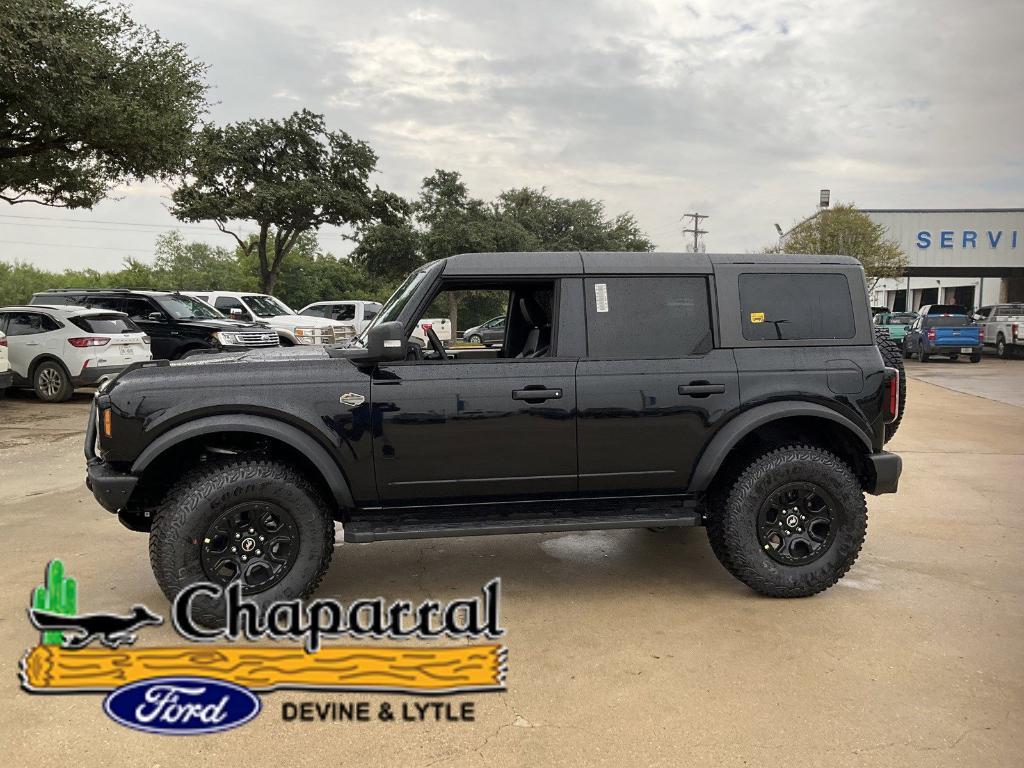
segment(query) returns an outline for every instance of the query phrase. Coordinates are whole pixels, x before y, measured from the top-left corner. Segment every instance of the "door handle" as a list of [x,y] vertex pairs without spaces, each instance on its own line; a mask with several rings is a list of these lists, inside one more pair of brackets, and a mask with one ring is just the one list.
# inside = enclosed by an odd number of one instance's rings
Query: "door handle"
[[692,397],[701,398],[707,397],[714,394],[724,394],[726,390],[724,384],[715,384],[705,381],[695,381],[685,385],[679,385],[678,390],[678,394]]
[[562,389],[550,389],[539,386],[512,391],[512,400],[520,400],[528,402],[539,402],[551,399],[558,399],[562,397]]

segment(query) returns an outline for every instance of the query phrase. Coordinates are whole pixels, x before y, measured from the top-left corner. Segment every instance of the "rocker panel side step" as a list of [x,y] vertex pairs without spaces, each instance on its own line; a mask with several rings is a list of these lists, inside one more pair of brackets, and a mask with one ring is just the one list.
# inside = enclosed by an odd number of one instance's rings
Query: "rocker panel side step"
[[439,510],[433,515],[422,510],[385,510],[374,513],[372,517],[357,518],[344,523],[344,541],[350,543],[367,543],[377,541],[412,539],[616,529],[696,526],[701,524],[701,517],[694,503],[685,501],[672,504],[649,504],[612,510],[579,509],[539,510],[521,509],[495,511],[495,507],[488,507],[485,515],[478,509],[475,514],[463,512],[454,514],[449,510]]

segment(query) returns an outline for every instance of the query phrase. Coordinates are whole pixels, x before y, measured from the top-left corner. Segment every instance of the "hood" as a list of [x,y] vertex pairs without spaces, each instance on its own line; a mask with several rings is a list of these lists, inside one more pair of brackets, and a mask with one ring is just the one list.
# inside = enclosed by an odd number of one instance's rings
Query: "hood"
[[345,324],[326,318],[302,315],[279,315],[262,319],[276,326],[292,328],[306,327],[319,328],[341,326]]
[[201,366],[255,362],[284,363],[316,359],[325,359],[329,357],[323,345],[298,346],[259,348],[244,351],[225,353],[209,353],[194,355],[182,360],[173,361],[169,362],[169,367]]
[[248,330],[253,331],[266,331],[269,326],[265,323],[255,323],[224,318],[216,318],[214,319],[202,319],[178,320],[178,324],[190,326],[190,327],[207,329],[211,331],[223,331],[236,332]]

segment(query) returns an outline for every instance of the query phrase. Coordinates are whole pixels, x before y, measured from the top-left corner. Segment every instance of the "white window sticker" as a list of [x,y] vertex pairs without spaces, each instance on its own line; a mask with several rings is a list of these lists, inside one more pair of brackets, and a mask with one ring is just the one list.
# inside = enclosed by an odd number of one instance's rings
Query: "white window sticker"
[[606,313],[609,311],[608,300],[607,285],[599,282],[595,287],[596,311],[600,313]]

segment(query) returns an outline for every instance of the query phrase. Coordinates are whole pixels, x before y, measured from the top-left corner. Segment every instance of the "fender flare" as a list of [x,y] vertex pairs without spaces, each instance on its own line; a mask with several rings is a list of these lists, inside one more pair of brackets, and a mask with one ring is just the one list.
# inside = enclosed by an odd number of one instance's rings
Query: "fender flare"
[[692,476],[688,490],[694,492],[706,491],[715,475],[734,447],[752,431],[768,423],[791,417],[809,417],[822,418],[833,422],[844,428],[863,445],[866,453],[873,453],[872,441],[865,431],[849,418],[825,406],[810,402],[788,401],[778,401],[760,405],[746,411],[732,419],[717,432],[703,453]]
[[310,461],[319,473],[339,506],[345,508],[354,508],[353,496],[341,469],[323,446],[311,436],[296,427],[272,418],[247,414],[231,414],[200,418],[175,427],[160,435],[143,450],[133,464],[131,470],[132,475],[140,476],[152,462],[169,449],[185,441],[202,435],[234,431],[262,435],[279,441],[291,447]]

